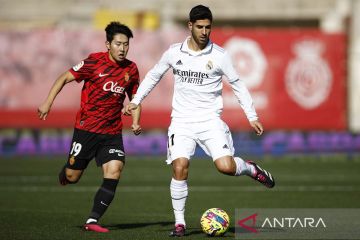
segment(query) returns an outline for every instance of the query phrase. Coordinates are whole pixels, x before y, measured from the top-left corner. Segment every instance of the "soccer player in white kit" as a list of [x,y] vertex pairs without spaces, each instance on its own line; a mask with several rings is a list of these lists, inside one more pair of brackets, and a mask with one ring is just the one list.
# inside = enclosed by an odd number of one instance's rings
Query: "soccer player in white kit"
[[234,149],[231,134],[226,123],[221,120],[221,114],[223,109],[222,92],[223,85],[222,76],[226,76],[250,124],[258,135],[263,134],[263,128],[258,119],[249,91],[234,69],[229,55],[224,49],[209,40],[212,22],[212,14],[209,8],[199,4],[190,10],[188,26],[191,34],[184,42],[172,45],[162,56],[160,60],[146,75],[133,99],[125,108],[125,114],[130,115],[131,111],[136,109],[143,100],[157,84],[168,69],[172,68],[174,76],[174,92],[172,104],[171,124],[168,130],[168,155],[167,162],[173,166],[173,175],[170,186],[171,195],[175,218],[175,227],[169,236],[181,236],[185,235],[186,224],[184,219],[185,205],[188,194],[187,177],[188,179],[189,162],[194,153],[197,144],[212,158],[217,169],[224,174],[236,176],[247,175],[258,181],[267,187],[272,188],[276,184],[270,173],[262,169],[251,161],[245,161],[239,157],[234,157]]

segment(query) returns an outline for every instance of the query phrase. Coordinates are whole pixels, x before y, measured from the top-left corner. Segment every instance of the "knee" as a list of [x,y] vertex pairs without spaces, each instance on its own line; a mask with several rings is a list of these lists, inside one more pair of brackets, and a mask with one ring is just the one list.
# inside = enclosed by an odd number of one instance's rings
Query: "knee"
[[180,159],[179,161],[177,160],[174,161],[172,165],[173,165],[173,175],[174,179],[179,180],[183,180],[187,179],[188,175],[189,164],[187,158],[186,160],[182,160]]
[[120,169],[113,169],[111,170],[110,170],[105,173],[104,174],[104,178],[115,179],[120,179],[121,171]]
[[215,165],[217,169],[220,173],[233,176],[236,172],[236,165],[233,159],[229,159],[225,158],[227,159],[219,159],[215,161]]
[[104,178],[115,179],[120,179],[121,174],[122,170],[124,167],[124,162],[115,160],[113,160],[109,162],[104,164],[102,167],[103,169]]
[[186,166],[180,165],[175,165],[174,167],[173,165],[173,170],[175,174],[179,174],[183,175],[187,173],[188,172],[188,168]]
[[71,183],[77,183],[79,180],[81,176],[81,172],[77,172],[67,169],[65,173],[66,173],[66,179]]

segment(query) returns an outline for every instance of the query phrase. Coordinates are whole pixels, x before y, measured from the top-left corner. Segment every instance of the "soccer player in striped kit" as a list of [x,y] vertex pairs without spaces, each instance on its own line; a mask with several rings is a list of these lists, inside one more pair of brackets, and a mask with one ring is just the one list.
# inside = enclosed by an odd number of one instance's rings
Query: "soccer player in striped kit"
[[167,162],[173,166],[173,175],[170,185],[171,195],[175,218],[175,227],[169,236],[181,236],[185,234],[186,225],[184,217],[185,205],[188,194],[187,180],[190,160],[194,153],[197,143],[213,160],[215,166],[221,173],[234,176],[247,175],[271,189],[276,184],[270,173],[262,169],[252,161],[245,161],[239,157],[234,157],[234,149],[231,134],[227,125],[221,119],[221,113],[223,108],[222,95],[222,76],[225,75],[248,119],[258,136],[263,133],[263,126],[259,121],[250,95],[245,85],[233,68],[230,57],[225,50],[209,39],[212,23],[212,14],[209,8],[200,4],[192,8],[189,15],[188,27],[191,34],[184,42],[172,45],[162,56],[159,62],[149,71],[139,87],[138,91],[132,101],[124,108],[128,114],[136,109],[143,100],[157,84],[168,69],[172,68],[174,76],[174,93],[172,105],[171,124],[168,130],[168,155]]
[[[65,85],[73,81],[84,82],[81,94],[81,105],[76,117],[73,137],[67,162],[59,174],[59,183],[64,185],[77,183],[90,161],[95,158],[97,165],[102,167],[103,173],[103,182],[94,198],[93,207],[84,226],[84,230],[99,232],[108,232],[108,229],[99,225],[98,221],[104,213],[113,200],[118,182],[125,163],[125,154],[122,137],[122,121],[121,117],[124,101],[127,95],[130,101],[137,90],[139,85],[139,73],[136,64],[126,58],[129,48],[129,41],[133,36],[132,32],[127,26],[117,22],[112,22],[105,28],[106,36],[105,45],[108,51],[89,54],[87,58],[58,77],[43,104],[39,106],[38,111],[39,118],[45,120],[57,95]],[[130,111],[133,121],[131,127],[135,135],[141,134],[141,128],[139,124],[141,107]]]

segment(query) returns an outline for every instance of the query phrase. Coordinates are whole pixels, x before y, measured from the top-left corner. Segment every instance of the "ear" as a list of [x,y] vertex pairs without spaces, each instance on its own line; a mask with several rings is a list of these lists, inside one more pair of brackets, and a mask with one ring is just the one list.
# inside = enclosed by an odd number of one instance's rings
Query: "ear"
[[193,25],[193,23],[189,21],[188,23],[188,27],[190,31],[192,31]]
[[107,50],[110,50],[110,42],[108,41],[106,41],[105,44],[107,48]]

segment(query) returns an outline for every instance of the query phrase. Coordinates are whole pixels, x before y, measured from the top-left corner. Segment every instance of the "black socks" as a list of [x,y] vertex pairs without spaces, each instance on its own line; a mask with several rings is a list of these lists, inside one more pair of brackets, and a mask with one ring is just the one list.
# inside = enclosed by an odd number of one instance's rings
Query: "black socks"
[[114,197],[117,185],[119,181],[118,179],[110,179],[104,178],[101,186],[97,192],[94,198],[94,204],[91,212],[89,218],[90,218],[98,220],[105,212],[108,207],[112,201]]

